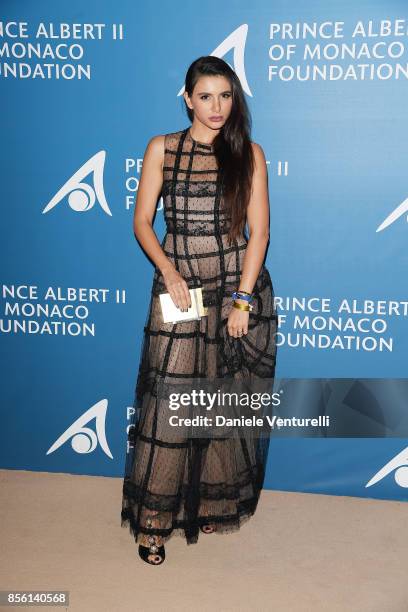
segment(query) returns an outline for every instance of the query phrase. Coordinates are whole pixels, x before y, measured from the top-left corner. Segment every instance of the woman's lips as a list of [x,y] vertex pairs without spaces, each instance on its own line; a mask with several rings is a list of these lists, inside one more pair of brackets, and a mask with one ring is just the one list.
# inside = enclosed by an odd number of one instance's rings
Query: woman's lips
[[223,117],[222,116],[218,117],[219,116],[214,116],[209,118],[211,119],[209,120],[217,122],[222,121]]

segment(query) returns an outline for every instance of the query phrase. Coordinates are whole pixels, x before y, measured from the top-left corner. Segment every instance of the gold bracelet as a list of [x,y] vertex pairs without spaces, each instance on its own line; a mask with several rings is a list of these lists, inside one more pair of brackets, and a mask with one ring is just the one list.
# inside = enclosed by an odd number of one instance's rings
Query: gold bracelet
[[234,301],[232,306],[238,309],[246,311],[250,311],[252,309],[247,305],[241,304]]

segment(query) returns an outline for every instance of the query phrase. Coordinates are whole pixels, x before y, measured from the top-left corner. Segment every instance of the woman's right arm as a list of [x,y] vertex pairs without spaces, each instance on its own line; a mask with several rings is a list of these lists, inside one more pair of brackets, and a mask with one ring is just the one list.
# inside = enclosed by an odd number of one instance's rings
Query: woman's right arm
[[136,237],[145,251],[162,273],[164,282],[175,304],[183,310],[191,306],[189,290],[186,282],[176,269],[172,262],[167,258],[153,229],[152,225],[157,202],[161,192],[163,180],[164,146],[164,135],[152,137],[148,144],[144,156],[135,209],[133,223],[134,232]]

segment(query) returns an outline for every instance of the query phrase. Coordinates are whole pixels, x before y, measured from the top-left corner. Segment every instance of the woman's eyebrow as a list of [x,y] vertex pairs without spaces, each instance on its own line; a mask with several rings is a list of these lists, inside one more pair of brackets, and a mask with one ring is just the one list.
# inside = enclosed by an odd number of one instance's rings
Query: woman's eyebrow
[[[204,92],[198,92],[198,95],[206,94],[207,95],[212,95],[211,93],[203,91]],[[231,93],[231,90],[230,89],[220,92],[220,94],[227,93]]]

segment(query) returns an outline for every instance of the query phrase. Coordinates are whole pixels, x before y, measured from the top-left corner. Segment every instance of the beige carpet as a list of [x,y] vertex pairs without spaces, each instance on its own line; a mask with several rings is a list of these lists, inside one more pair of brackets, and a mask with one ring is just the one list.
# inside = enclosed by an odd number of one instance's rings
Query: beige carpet
[[[34,472],[1,470],[1,510],[2,572],[1,589],[70,590],[70,612],[115,611],[214,611],[333,612],[408,612],[408,504],[404,503],[335,496],[263,491],[256,514],[238,533],[201,535],[198,544],[189,546],[179,537],[175,537],[166,544],[166,561],[158,567],[147,565],[138,557],[137,546],[127,529],[120,527],[121,479]],[[46,607],[50,610],[65,610],[61,607]]]

